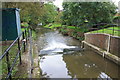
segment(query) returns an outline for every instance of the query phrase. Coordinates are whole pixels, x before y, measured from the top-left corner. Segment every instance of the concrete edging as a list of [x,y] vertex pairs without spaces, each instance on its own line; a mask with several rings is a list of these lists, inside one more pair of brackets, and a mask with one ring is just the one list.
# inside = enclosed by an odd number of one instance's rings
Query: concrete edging
[[82,41],[82,42],[84,46],[85,47],[89,48],[96,52],[102,56],[110,60],[119,65],[120,65],[120,58],[117,56],[110,53],[106,51],[101,49],[102,48],[98,48],[98,47],[91,44],[85,41]]

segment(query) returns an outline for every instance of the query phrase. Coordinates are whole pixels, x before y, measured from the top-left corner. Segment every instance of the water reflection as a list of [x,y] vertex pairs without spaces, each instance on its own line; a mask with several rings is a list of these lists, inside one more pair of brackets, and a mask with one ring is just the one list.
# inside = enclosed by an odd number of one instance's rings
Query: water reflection
[[[118,73],[117,70],[118,72],[118,67],[114,64],[108,61],[107,60],[108,64],[107,62],[107,67],[105,66],[106,64],[106,60],[105,60],[101,57],[98,55],[97,55],[90,51],[88,52],[86,51],[81,53],[85,55],[80,56],[78,55],[63,55],[63,59],[65,62],[67,66],[67,68],[71,74],[70,74],[72,77],[76,76],[78,78],[99,78],[97,77],[101,75],[101,72],[104,72],[106,75],[111,77],[112,78],[116,78],[118,77]],[[93,55],[90,54],[95,54]]]
[[[95,56],[96,54],[93,53],[91,54],[94,54],[94,55],[90,56],[91,53],[89,53],[85,52],[87,53],[83,53],[85,54],[81,56],[82,55],[76,54],[75,56],[75,53],[69,54],[64,54],[50,55],[42,56],[40,60],[40,67],[42,71],[42,75],[43,77],[56,78],[117,78],[118,76],[118,72],[117,72],[118,70],[116,65],[108,61],[107,62],[109,63],[105,64],[107,63],[105,63],[106,59],[102,59],[102,58],[101,56],[101,59],[99,55],[97,56]],[[100,60],[96,61],[96,60],[98,57],[99,58],[102,60]],[[83,54],[82,52],[81,54]],[[94,57],[95,57],[96,57],[95,59]],[[107,68],[106,66],[107,65]]]
[[99,78],[109,78],[107,79],[112,80],[108,75],[103,72],[102,71],[98,77]]
[[66,64],[63,60],[63,56],[62,58],[63,54],[58,54],[60,55],[45,56],[44,57],[43,59],[42,57],[40,61],[42,61],[40,64],[40,68],[42,69],[42,73],[43,77],[56,78],[71,78],[71,76],[69,76],[67,72],[68,72],[67,67],[66,69]]

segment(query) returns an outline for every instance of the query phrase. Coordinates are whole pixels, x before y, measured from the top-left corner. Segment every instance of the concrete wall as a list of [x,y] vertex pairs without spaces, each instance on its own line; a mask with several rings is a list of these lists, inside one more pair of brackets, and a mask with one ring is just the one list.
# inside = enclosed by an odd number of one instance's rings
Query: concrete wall
[[110,36],[110,43],[109,40],[109,35],[107,34],[103,34],[99,33],[101,34],[98,33],[94,34],[90,33],[86,33],[85,36],[85,41],[100,48],[107,51],[108,47],[108,44],[110,44],[109,48],[109,52],[117,56],[120,56],[120,37]]
[[110,46],[110,53],[111,53],[120,57],[120,37],[111,37]]

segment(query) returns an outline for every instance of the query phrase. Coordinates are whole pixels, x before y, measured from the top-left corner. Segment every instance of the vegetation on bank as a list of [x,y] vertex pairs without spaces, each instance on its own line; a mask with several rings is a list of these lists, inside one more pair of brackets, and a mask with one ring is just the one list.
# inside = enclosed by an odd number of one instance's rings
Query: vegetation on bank
[[[21,27],[22,32],[26,30],[27,31],[27,35],[28,33],[27,29],[28,30],[27,28],[30,27],[31,28],[28,23],[24,22],[25,23],[21,23],[21,25],[22,29]],[[32,38],[35,40],[37,37],[36,32],[33,28],[32,30]]]
[[104,33],[113,35],[118,36],[120,36],[120,27],[110,27],[108,28],[102,29],[89,32],[90,33]]
[[43,27],[52,29],[63,26],[59,23],[53,23],[55,24],[51,23],[46,25]]
[[[10,63],[8,64],[12,65],[16,56],[17,52],[17,51],[18,46],[16,42],[15,45],[12,46],[9,52],[9,58],[10,62],[9,60]],[[7,62],[5,56],[2,60],[2,77],[6,78],[4,77],[6,77],[8,72],[7,67]],[[19,58],[18,58],[15,64],[15,66],[12,71],[12,75],[13,77],[17,75],[15,74],[20,70],[18,69],[19,63]],[[10,42],[8,42],[2,46],[2,52],[3,54],[5,50],[10,46]],[[22,50],[23,52],[23,49]],[[26,77],[27,77],[27,76],[26,75]]]
[[61,33],[66,36],[70,36],[74,38],[79,40],[83,40],[84,39],[84,35],[83,30],[78,27],[74,26],[71,26],[63,25],[59,23],[51,23],[43,27],[52,29],[57,30]]

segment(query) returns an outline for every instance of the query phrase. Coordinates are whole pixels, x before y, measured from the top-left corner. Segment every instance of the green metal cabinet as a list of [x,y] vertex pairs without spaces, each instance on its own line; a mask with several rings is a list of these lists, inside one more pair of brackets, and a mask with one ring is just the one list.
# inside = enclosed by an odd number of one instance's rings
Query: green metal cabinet
[[8,9],[4,9],[0,10],[1,12],[2,10],[2,41],[9,40],[14,40],[22,33],[21,28],[20,22],[21,24],[20,20],[19,9],[15,8],[6,8]]

